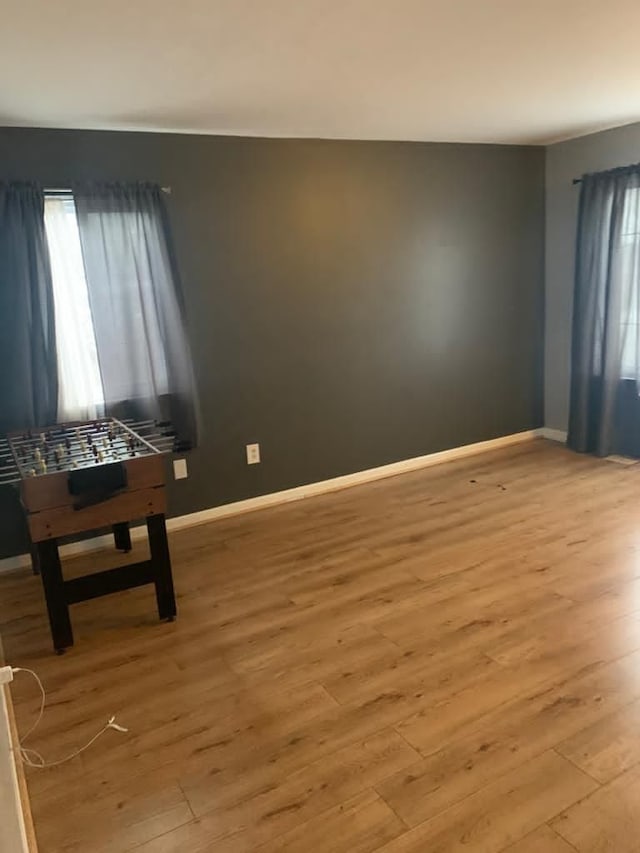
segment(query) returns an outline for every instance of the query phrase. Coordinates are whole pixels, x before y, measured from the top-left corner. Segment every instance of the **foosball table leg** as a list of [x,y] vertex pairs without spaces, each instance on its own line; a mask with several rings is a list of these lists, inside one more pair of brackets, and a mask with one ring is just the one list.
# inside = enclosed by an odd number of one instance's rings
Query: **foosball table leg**
[[121,522],[113,525],[112,528],[114,538],[114,542],[116,549],[125,552],[131,551],[131,538],[129,526],[128,522]]
[[62,654],[66,648],[73,645],[73,635],[68,606],[65,595],[64,583],[57,542],[54,538],[36,543],[37,554],[47,607],[54,648],[57,654]]
[[154,580],[159,616],[161,620],[174,621],[177,612],[166,529],[165,517],[162,513],[146,517],[151,562],[155,576]]
[[39,575],[40,573],[39,559],[37,546],[32,543],[30,549],[32,566],[32,570],[34,575]]

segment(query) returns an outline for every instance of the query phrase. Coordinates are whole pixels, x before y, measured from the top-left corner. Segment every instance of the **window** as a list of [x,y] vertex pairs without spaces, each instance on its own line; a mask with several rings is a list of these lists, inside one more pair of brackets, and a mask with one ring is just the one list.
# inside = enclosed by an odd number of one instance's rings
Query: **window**
[[620,311],[621,323],[621,339],[622,355],[621,378],[640,380],[640,301],[639,297],[640,283],[640,188],[630,188],[625,192],[622,222],[620,263],[621,299]]
[[66,421],[100,417],[104,412],[104,395],[97,353],[96,341],[90,307],[74,200],[70,193],[45,195],[45,227],[50,257],[54,298],[59,390],[58,395],[58,421]]
[[44,228],[49,251],[55,321],[55,354],[58,379],[57,421],[64,422],[112,416],[171,421],[183,439],[194,442],[197,431],[195,391],[177,266],[161,187],[154,183],[96,183],[75,185],[73,190],[44,192]]

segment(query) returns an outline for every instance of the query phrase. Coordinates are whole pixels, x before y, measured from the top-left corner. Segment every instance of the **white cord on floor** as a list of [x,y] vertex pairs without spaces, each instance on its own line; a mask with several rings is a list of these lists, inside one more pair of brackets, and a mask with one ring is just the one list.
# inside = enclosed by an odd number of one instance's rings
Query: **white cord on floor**
[[20,739],[19,746],[19,752],[23,763],[34,768],[47,768],[61,765],[73,759],[88,749],[109,729],[124,733],[128,732],[127,728],[122,727],[115,722],[115,716],[110,717],[104,727],[83,746],[68,756],[53,762],[47,762],[38,751],[25,747],[24,744],[37,728],[43,718],[46,701],[46,694],[39,676],[31,669],[15,667],[11,671],[15,673],[24,672],[30,674],[36,681],[39,687],[41,695],[40,709],[37,719],[25,736]]

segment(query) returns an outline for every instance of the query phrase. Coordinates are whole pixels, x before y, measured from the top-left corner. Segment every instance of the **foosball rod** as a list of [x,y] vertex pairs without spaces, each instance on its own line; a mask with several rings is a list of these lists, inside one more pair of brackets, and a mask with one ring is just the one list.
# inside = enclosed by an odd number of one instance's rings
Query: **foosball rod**
[[149,419],[148,420],[134,421],[123,421],[123,424],[139,434],[142,430],[147,431],[152,430],[154,434],[167,436],[171,435],[175,435],[175,430],[169,421],[160,421]]
[[[122,446],[130,450],[132,446],[139,447],[145,447],[145,442],[131,434],[131,440],[127,442],[127,435],[120,434],[110,439],[100,435],[95,436],[90,440],[85,436],[73,438],[68,447],[66,441],[51,442],[43,444],[23,441],[13,441],[13,450],[23,456],[27,453],[34,455],[36,451],[50,455],[60,448],[64,455],[93,452],[90,448],[94,447],[105,452],[114,449],[114,443],[120,442]],[[77,447],[84,444],[87,450]],[[10,450],[10,445],[6,450]]]
[[[60,462],[42,460],[25,463],[22,467],[22,474],[29,477],[50,474],[68,472],[84,468],[88,468],[128,461],[136,457],[129,454],[126,456],[121,455],[117,457],[112,456],[101,459],[91,456],[91,458],[75,459],[71,461],[67,459]],[[42,464],[44,461],[44,468]]]
[[2,436],[2,440],[42,441],[42,436],[47,443],[82,433],[107,433],[111,430],[117,434],[119,426],[124,426],[124,422],[114,419],[105,419],[96,421],[77,423],[61,424],[47,428],[16,431]]
[[[82,441],[89,443],[105,440],[109,440],[107,431],[100,432],[87,430],[81,431],[77,435],[75,432],[44,439],[33,437],[29,438],[13,437],[10,441],[15,449],[26,447],[31,448],[53,447],[61,445],[66,447],[66,443]],[[123,437],[123,433],[119,432],[113,434],[111,440],[115,440]],[[130,431],[126,431],[124,435],[129,435]]]
[[[140,441],[135,445],[130,445],[121,440],[119,447],[110,443],[106,444],[95,442],[89,445],[85,442],[85,448],[78,447],[76,443],[68,449],[65,445],[58,445],[43,449],[38,446],[29,449],[28,454],[23,450],[15,449],[22,464],[27,464],[31,461],[37,461],[49,459],[53,456],[57,463],[56,449],[60,447],[60,461],[87,458],[95,458],[97,454],[112,455],[125,453],[130,454],[134,449],[137,453],[144,449],[144,445]],[[40,458],[35,457],[35,452],[39,450]],[[92,447],[96,447],[96,452],[93,451]]]
[[4,481],[8,478],[12,478],[19,477],[20,474],[19,469],[12,457],[4,459],[0,466],[0,481]]
[[92,433],[108,432],[111,428],[114,432],[119,423],[106,420],[97,422],[87,422],[75,424],[71,423],[47,428],[22,431],[15,431],[6,436],[12,440],[31,441],[41,441],[52,442],[68,436],[74,436],[80,433],[94,432]]
[[15,444],[54,444],[73,439],[103,438],[111,434],[114,439],[124,434],[132,435],[132,430],[122,422],[114,419],[110,421],[75,425],[71,424],[67,426],[45,430],[10,434],[7,438]]
[[136,426],[135,431],[137,435],[146,436],[150,435],[166,437],[175,437],[175,430],[162,429],[152,424],[145,424]]
[[[166,445],[173,442],[174,436],[158,431],[157,422],[151,420],[122,424],[124,430],[118,429],[118,423],[110,440],[108,437],[110,429],[98,429],[90,424],[85,427],[70,427],[44,440],[33,435],[26,437],[15,436],[9,441],[0,437],[0,452],[10,453],[13,447],[19,458],[28,454],[32,457],[37,449],[47,457],[55,454],[55,449],[59,447],[63,449],[62,459],[80,459],[84,457],[89,461],[95,458],[92,450],[82,450],[75,447],[67,447],[67,443],[83,442],[90,447],[95,446],[105,454],[113,453],[117,448],[113,447],[113,441],[121,441],[123,446],[119,451],[131,456],[134,449],[139,454],[144,448],[157,453],[157,448],[150,443],[149,439]],[[133,424],[148,433],[144,436],[136,433],[132,428]],[[40,461],[35,459],[30,460],[20,459],[21,464]],[[131,443],[126,442],[127,436],[132,439]]]
[[175,446],[177,439],[174,434],[168,434],[156,431],[152,432],[143,432],[143,428],[138,428],[140,436],[158,451],[164,453],[170,452],[172,450],[177,450]]
[[[140,430],[153,430],[154,435],[167,436],[163,429],[171,427],[170,423],[152,419],[138,420],[115,420],[75,426],[71,425],[38,432],[32,431],[14,435],[11,440],[14,445],[20,445],[36,443],[36,445],[44,443],[48,445],[63,443],[69,439],[88,439],[88,436],[103,438],[111,431],[114,438],[122,437],[123,433],[144,441],[144,437],[136,434]],[[6,438],[1,440],[6,446]]]
[[169,421],[165,421],[154,419],[142,419],[138,420],[134,419],[123,419],[121,423],[131,428],[135,428],[148,425],[151,425],[160,429],[167,427],[173,427]]
[[146,440],[150,443],[159,451],[164,453],[174,449],[176,441],[176,436],[169,436],[158,434],[153,434],[145,436]]
[[154,419],[146,419],[142,420],[126,420],[121,422],[134,431],[139,432],[143,430],[147,431],[150,429],[156,434],[167,436],[175,436],[176,432],[175,429],[170,421],[161,421]]
[[[59,460],[44,457],[39,460],[35,459],[29,460],[20,460],[19,469],[24,476],[33,476],[32,472],[39,475],[69,471],[82,467],[88,467],[124,461],[150,454],[142,453],[139,448],[134,452],[122,449],[117,453],[110,451],[104,451],[102,459],[92,453],[82,454],[66,455]],[[42,470],[43,461],[46,466],[46,470]]]

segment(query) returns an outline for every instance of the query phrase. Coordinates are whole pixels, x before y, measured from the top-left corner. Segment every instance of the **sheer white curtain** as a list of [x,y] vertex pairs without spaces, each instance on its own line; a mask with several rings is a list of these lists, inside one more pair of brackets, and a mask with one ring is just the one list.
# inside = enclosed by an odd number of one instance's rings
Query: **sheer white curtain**
[[59,376],[58,409],[58,421],[80,420],[101,417],[104,413],[104,396],[89,301],[74,201],[71,196],[47,196],[45,200],[45,225],[51,264],[55,311],[56,344]]
[[106,408],[118,417],[151,418],[170,421],[180,438],[195,444],[198,426],[196,391],[186,328],[184,303],[163,193],[159,185],[143,184],[92,183],[73,185],[72,190],[77,213],[77,220]]
[[620,239],[620,248],[617,271],[621,282],[621,346],[622,356],[621,377],[627,379],[635,379],[640,394],[640,187],[632,187],[625,192]]
[[571,392],[568,444],[572,449],[604,456],[614,453],[625,453],[631,421],[637,419],[637,400],[628,397],[634,381],[640,392],[640,164],[604,172],[584,175],[581,180],[576,249],[573,313]]

